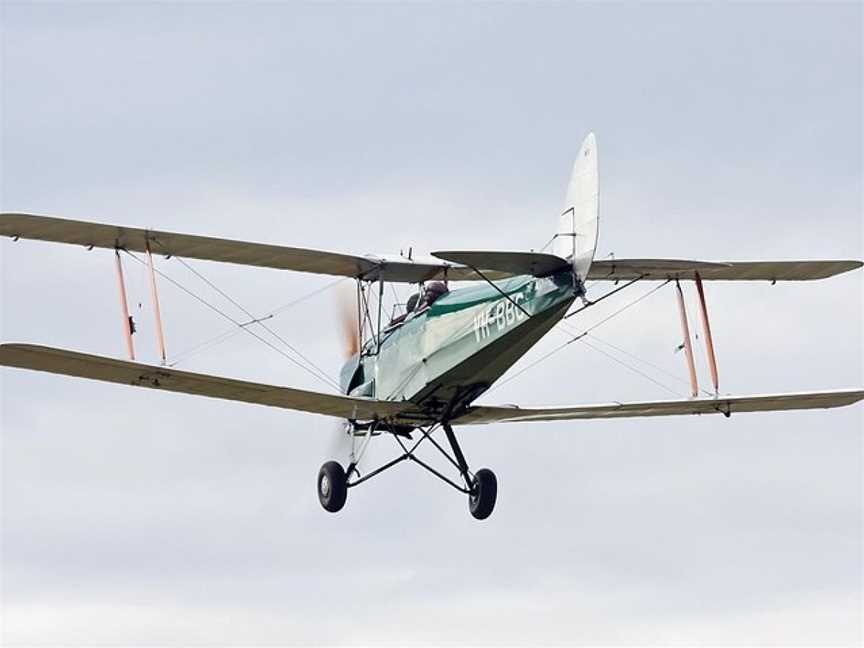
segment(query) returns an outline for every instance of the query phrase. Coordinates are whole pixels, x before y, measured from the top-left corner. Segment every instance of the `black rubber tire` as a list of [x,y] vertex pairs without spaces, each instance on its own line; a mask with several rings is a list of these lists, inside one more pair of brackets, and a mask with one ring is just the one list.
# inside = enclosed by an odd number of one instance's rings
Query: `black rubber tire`
[[485,519],[489,517],[493,511],[496,503],[497,495],[497,479],[494,473],[488,469],[484,468],[479,470],[475,473],[472,489],[472,493],[469,496],[469,509],[473,517],[479,520]]
[[329,461],[322,466],[318,473],[317,488],[319,500],[323,508],[328,511],[335,513],[342,509],[347,499],[347,477],[341,465],[337,462],[333,461]]

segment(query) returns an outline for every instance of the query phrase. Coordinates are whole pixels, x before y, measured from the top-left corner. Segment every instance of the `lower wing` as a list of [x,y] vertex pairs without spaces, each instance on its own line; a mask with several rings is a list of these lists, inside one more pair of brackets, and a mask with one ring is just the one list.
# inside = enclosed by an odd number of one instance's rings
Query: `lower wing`
[[400,403],[308,391],[189,372],[48,347],[20,344],[1,344],[0,349],[0,365],[115,383],[271,406],[349,419],[371,420],[392,418],[408,406]]
[[[411,408],[412,404],[322,393],[177,370],[43,346],[19,344],[2,344],[0,348],[0,365],[115,383],[270,406],[348,419],[371,420],[394,420]],[[513,406],[472,406],[452,423],[465,424],[522,421],[545,421],[721,413],[728,416],[732,413],[805,409],[825,409],[849,405],[864,399],[864,389],[816,392],[631,403],[617,403],[568,407],[524,408]]]
[[515,406],[477,406],[468,408],[467,412],[454,422],[458,424],[478,424],[500,422],[531,421],[552,421],[582,419],[592,419],[711,414],[723,414],[728,416],[734,413],[836,408],[853,404],[864,399],[864,390],[860,389],[709,398],[667,401],[652,401],[637,403],[617,403],[564,407],[522,408]]

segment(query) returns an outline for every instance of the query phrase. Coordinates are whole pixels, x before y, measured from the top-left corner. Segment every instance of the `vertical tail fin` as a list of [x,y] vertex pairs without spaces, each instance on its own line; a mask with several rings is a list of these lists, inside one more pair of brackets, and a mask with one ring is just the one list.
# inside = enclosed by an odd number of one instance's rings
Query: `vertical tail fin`
[[597,148],[594,134],[590,133],[584,140],[574,163],[567,191],[564,208],[560,217],[552,249],[553,254],[572,261],[574,271],[580,282],[584,282],[594,257],[598,236],[599,206],[599,188]]

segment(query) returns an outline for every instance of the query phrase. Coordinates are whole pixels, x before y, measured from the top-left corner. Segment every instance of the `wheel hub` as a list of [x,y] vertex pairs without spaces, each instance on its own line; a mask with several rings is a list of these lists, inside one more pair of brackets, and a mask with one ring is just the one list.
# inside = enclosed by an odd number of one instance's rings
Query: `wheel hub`
[[329,497],[330,491],[331,490],[330,481],[327,475],[323,475],[321,479],[320,485],[320,489],[321,493],[325,498]]

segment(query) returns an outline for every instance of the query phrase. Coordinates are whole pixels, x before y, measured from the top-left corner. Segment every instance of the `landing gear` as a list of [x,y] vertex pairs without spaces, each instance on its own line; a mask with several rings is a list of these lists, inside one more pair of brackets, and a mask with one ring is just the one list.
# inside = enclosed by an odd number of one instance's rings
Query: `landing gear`
[[488,518],[494,509],[497,497],[497,478],[491,470],[484,468],[479,470],[472,476],[463,453],[453,430],[447,423],[442,425],[455,458],[455,463],[468,488],[469,502],[469,511],[474,518],[480,520]]
[[324,464],[319,471],[317,484],[319,500],[324,509],[330,512],[337,512],[343,508],[347,497],[347,477],[341,465],[334,461],[329,461]]
[[497,497],[497,479],[495,475],[491,470],[485,468],[479,470],[475,473],[469,498],[469,510],[474,518],[480,520],[485,519],[491,515],[495,505]]
[[[469,499],[469,511],[474,518],[480,520],[488,518],[494,509],[497,497],[497,480],[493,471],[483,468],[472,474],[452,429],[448,423],[438,423],[427,427],[401,427],[375,426],[378,433],[389,433],[403,451],[401,455],[361,477],[356,467],[372,435],[372,427],[369,428],[359,454],[353,452],[347,471],[336,461],[329,461],[321,467],[318,477],[318,496],[323,508],[330,512],[337,512],[342,509],[346,501],[348,489],[355,487],[397,464],[407,460],[415,463],[455,489],[467,495]],[[459,473],[462,484],[446,476],[417,456],[414,452],[420,444],[428,440]],[[431,436],[438,427],[444,430],[452,455]],[[411,435],[416,431],[422,436],[412,443]]]

